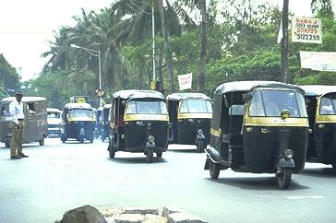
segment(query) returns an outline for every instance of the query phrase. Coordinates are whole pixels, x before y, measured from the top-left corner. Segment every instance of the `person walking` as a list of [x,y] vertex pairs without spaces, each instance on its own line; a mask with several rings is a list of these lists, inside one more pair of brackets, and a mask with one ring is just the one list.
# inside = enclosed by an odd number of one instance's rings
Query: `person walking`
[[22,150],[22,146],[24,130],[24,112],[22,99],[23,95],[23,93],[18,91],[15,94],[15,99],[9,105],[9,111],[12,118],[12,137],[11,141],[10,158],[14,159],[24,158],[29,157],[23,153]]

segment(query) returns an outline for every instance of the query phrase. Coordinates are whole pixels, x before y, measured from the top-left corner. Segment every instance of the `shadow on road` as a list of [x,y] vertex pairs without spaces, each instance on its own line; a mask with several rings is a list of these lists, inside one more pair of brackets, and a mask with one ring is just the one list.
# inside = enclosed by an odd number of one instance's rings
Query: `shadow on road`
[[320,168],[308,169],[304,169],[300,174],[308,176],[318,177],[322,177],[335,178],[336,176],[336,172],[333,168],[329,167],[331,168]]
[[[200,153],[195,149],[168,149],[167,151],[169,152],[180,153]],[[202,152],[203,154],[205,153],[203,152]]]
[[[146,162],[145,157],[123,157],[119,158],[117,157],[113,159],[109,159],[109,161],[114,162],[120,163],[123,164],[152,164]],[[161,158],[156,158],[155,156],[152,163],[166,163],[167,161],[165,159]]]
[[[251,177],[237,177],[233,178],[218,178],[220,179],[214,181],[210,179],[206,179],[215,183],[224,184],[226,185],[238,187],[242,189],[255,190],[279,190],[275,177],[255,177],[257,178]],[[311,187],[301,185],[296,182],[292,179],[290,186],[286,191],[292,191],[299,190],[308,189]]]

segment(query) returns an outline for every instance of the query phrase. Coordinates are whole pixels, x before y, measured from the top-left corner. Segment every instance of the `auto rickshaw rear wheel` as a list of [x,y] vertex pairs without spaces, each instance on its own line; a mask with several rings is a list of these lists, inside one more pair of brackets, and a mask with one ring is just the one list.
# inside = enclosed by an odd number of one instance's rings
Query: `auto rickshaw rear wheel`
[[289,185],[290,187],[291,179],[291,171],[290,173],[289,169],[285,168],[281,168],[281,169],[280,173],[276,173],[276,175],[277,183],[280,189],[288,189]]
[[157,152],[156,154],[157,158],[161,158],[162,156],[162,152]]
[[111,159],[115,158],[115,152],[113,152],[109,151],[109,156]]
[[11,144],[10,140],[6,140],[5,142],[5,146],[6,148],[10,148],[10,142]]
[[217,163],[213,163],[210,159],[209,162],[209,171],[211,179],[216,180],[214,179],[218,179],[220,172],[220,165]]
[[44,145],[44,138],[43,138],[39,140],[39,145],[42,146]]
[[336,162],[335,162],[331,164],[333,169],[336,170]]
[[146,153],[146,162],[150,163],[153,162],[153,150],[149,149]]

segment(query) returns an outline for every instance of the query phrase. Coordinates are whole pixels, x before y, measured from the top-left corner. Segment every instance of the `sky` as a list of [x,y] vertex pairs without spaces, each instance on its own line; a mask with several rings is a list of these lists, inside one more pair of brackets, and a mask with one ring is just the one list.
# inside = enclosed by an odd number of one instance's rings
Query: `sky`
[[[109,7],[114,0],[28,0],[2,0],[0,10],[0,54],[3,54],[9,63],[16,68],[24,81],[37,77],[46,61],[45,59],[41,58],[41,54],[49,50],[49,41],[53,41],[55,32],[62,26],[70,26],[75,24],[72,16],[81,15],[81,8],[87,10],[98,10],[105,7]],[[290,0],[290,10],[299,16],[311,16],[310,7],[310,0]],[[254,0],[260,2],[265,2],[282,7],[282,0]]]

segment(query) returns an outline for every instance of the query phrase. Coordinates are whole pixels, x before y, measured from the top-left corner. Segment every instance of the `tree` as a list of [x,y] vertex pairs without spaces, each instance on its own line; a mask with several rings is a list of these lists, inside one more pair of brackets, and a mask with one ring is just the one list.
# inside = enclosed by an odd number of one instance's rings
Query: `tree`
[[3,97],[7,95],[8,94],[7,91],[11,89],[17,90],[19,87],[19,82],[20,78],[15,68],[10,65],[2,54],[0,54],[0,97]]

